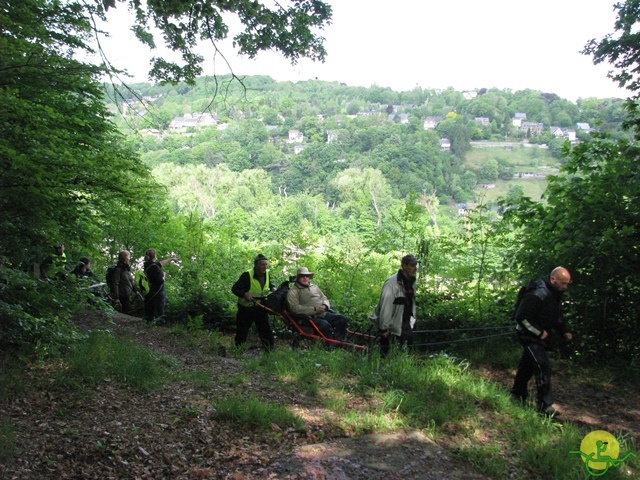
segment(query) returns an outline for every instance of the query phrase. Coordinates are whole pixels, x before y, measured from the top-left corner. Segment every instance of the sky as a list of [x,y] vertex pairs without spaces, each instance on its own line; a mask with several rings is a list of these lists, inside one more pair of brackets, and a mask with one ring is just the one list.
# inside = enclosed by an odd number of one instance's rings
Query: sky
[[[591,58],[579,53],[591,38],[599,39],[614,31],[615,14],[612,0],[539,0],[532,2],[513,0],[326,0],[333,8],[333,23],[322,31],[328,56],[324,63],[301,59],[296,66],[273,52],[260,53],[254,60],[236,56],[230,41],[219,46],[236,75],[268,75],[278,81],[303,81],[313,79],[343,82],[350,86],[381,86],[403,91],[415,88],[436,89],[451,87],[459,91],[489,88],[520,90],[527,88],[555,94],[572,101],[580,97],[625,98],[629,95],[606,76],[610,65],[594,65]],[[131,82],[148,82],[149,60],[155,53],[139,43],[128,29],[132,24],[123,5],[110,13],[107,28],[112,37],[101,42],[108,58],[115,66],[126,69],[133,75]],[[203,47],[201,53],[205,55],[204,75],[230,73],[225,63],[218,57],[214,64],[212,52]]]

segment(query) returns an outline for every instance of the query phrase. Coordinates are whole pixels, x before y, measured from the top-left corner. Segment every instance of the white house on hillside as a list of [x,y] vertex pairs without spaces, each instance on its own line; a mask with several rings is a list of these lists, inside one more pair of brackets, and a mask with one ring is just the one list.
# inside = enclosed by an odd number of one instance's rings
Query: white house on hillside
[[190,127],[204,127],[216,125],[219,123],[218,117],[209,113],[194,113],[192,114],[186,114],[183,116],[176,117],[170,122],[169,127],[170,130],[178,130]]
[[436,128],[439,123],[443,120],[443,118],[439,116],[429,116],[424,120],[423,124],[423,128],[426,130],[432,130]]
[[576,132],[577,131],[562,127],[554,126],[550,127],[550,131],[555,137],[560,138],[564,138],[572,142],[576,141]]
[[518,128],[520,128],[522,123],[527,117],[526,113],[518,112],[516,112],[512,120],[512,125]]
[[304,140],[304,134],[298,130],[292,129],[293,130],[289,130],[287,143],[302,143]]

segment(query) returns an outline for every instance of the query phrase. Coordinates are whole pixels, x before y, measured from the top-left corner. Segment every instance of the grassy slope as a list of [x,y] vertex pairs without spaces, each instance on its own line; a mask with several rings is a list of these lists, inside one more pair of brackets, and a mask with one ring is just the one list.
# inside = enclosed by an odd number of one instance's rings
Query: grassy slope
[[[492,366],[473,366],[472,355],[395,355],[383,362],[378,356],[319,348],[291,351],[284,331],[278,334],[278,349],[270,355],[234,349],[232,337],[183,327],[171,329],[150,328],[138,319],[119,315],[114,323],[89,316],[82,323],[93,331],[107,329],[122,340],[114,340],[109,333],[93,335],[59,361],[35,366],[4,385],[12,385],[0,398],[0,412],[5,411],[0,426],[0,457],[7,465],[6,478],[30,478],[72,470],[86,478],[148,477],[183,478],[280,478],[298,468],[288,464],[295,446],[314,445],[370,434],[404,430],[420,432],[437,442],[437,452],[424,447],[386,446],[385,455],[417,465],[445,456],[450,469],[454,464],[468,472],[464,477],[447,473],[447,478],[540,479],[583,479],[586,475],[579,458],[568,453],[577,448],[588,430],[605,429],[626,440],[623,452],[638,450],[630,433],[637,430],[638,387],[627,379],[624,389],[602,369],[594,373],[555,359],[557,388],[567,413],[577,419],[563,424],[539,417],[531,409],[511,403],[505,383],[510,382],[518,351],[509,344],[485,346],[492,351]],[[622,468],[611,469],[606,479],[636,479],[638,461],[630,458]],[[363,471],[362,461],[354,456],[350,463]],[[615,391],[614,403],[601,405]],[[426,478],[424,472],[403,478]],[[335,463],[335,456],[324,464],[325,469]],[[297,473],[287,478],[310,478]],[[7,369],[0,380],[9,380]]]
[[[482,167],[488,160],[493,159],[506,162],[519,172],[523,171],[556,174],[561,163],[551,156],[548,150],[535,147],[518,147],[511,151],[500,148],[474,148],[466,154],[465,167],[476,169]],[[476,189],[476,195],[486,203],[495,201],[499,197],[504,197],[511,186],[521,186],[525,195],[533,199],[540,199],[546,187],[547,182],[543,179],[514,179],[509,181],[497,180],[494,188],[486,189],[480,184]]]

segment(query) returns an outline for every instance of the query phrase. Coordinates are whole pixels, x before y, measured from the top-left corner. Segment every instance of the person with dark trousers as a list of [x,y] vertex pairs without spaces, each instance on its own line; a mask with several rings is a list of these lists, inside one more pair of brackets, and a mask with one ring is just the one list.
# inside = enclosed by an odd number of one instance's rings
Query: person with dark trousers
[[383,285],[379,301],[370,319],[378,325],[378,332],[382,357],[388,356],[392,340],[401,347],[406,346],[410,348],[413,344],[413,329],[416,319],[415,285],[418,260],[414,255],[405,255],[401,261],[401,268],[393,275],[387,279]]
[[149,284],[149,292],[144,296],[145,314],[145,319],[147,323],[154,323],[158,325],[162,325],[166,324],[166,319],[165,315],[166,307],[165,278],[163,267],[170,263],[178,263],[178,258],[172,257],[159,261],[158,262],[156,250],[153,248],[148,248],[145,253],[143,268]]
[[235,346],[243,345],[247,340],[251,326],[255,323],[262,346],[266,352],[274,348],[274,338],[268,315],[268,311],[257,306],[256,302],[260,302],[276,289],[269,278],[268,259],[262,254],[258,254],[254,259],[253,268],[242,273],[231,289],[233,294],[238,297],[238,303],[236,319]]
[[562,334],[567,341],[572,340],[572,334],[567,331],[567,326],[562,313],[562,294],[566,291],[571,280],[571,275],[565,267],[556,267],[549,276],[530,282],[525,288],[525,293],[518,305],[515,313],[516,327],[518,338],[523,347],[523,352],[518,365],[511,394],[517,400],[523,403],[527,400],[527,386],[530,379],[535,376],[537,396],[537,407],[539,412],[549,415],[560,414],[553,406],[554,401],[551,385],[551,367],[547,351],[551,348],[551,335],[554,330]]
[[53,252],[39,265],[40,274],[40,278],[47,280],[63,280],[67,278],[69,273],[69,270],[67,266],[67,259],[65,251],[65,247],[63,243],[56,242],[53,247]]
[[109,287],[113,301],[114,307],[121,312],[127,314],[131,312],[131,295],[136,292],[130,265],[130,251],[123,250],[119,252],[118,261],[112,275]]
[[328,338],[343,341],[345,337],[347,328],[348,320],[346,316],[332,311],[329,300],[322,292],[319,287],[311,282],[314,274],[305,267],[302,267],[297,270],[296,281],[287,294],[287,300],[288,308],[293,314],[311,317],[322,333]]

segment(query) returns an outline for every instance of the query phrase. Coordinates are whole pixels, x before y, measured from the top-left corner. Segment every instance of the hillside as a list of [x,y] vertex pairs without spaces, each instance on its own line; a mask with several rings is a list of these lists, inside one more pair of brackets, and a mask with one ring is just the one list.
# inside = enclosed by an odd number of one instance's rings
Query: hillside
[[510,177],[496,178],[492,181],[476,185],[474,191],[478,200],[490,204],[501,198],[506,198],[511,188],[520,188],[523,195],[536,200],[540,199],[546,188],[548,175],[557,174],[561,165],[561,161],[552,155],[546,145],[538,145],[525,143],[501,142],[471,142],[472,148],[466,153],[464,165],[469,168],[480,169],[492,161],[509,169]]
[[[22,380],[20,394],[1,407],[5,415],[15,423],[15,457],[0,466],[1,478],[24,479],[56,478],[227,479],[376,479],[391,478],[418,479],[473,479],[492,478],[456,453],[461,444],[469,441],[462,424],[450,423],[434,439],[424,431],[398,430],[358,434],[344,429],[333,411],[326,409],[325,395],[336,395],[322,389],[317,396],[282,377],[263,378],[252,373],[252,363],[260,361],[260,352],[252,347],[239,357],[226,355],[221,347],[225,339],[219,336],[214,346],[206,337],[187,337],[169,329],[146,327],[138,318],[117,314],[111,318],[87,312],[75,320],[84,331],[109,329],[115,335],[151,350],[159,361],[171,366],[176,380],[143,392],[110,379],[93,385],[62,385],[57,381],[63,364],[33,364]],[[619,389],[612,381],[567,364],[559,365],[556,385],[564,420],[589,430],[603,429],[634,438],[640,431],[640,388],[631,384]],[[215,400],[240,396],[283,405],[304,419],[303,426],[283,428],[274,422],[266,429],[222,419],[212,405]],[[505,460],[509,478],[540,479],[521,462],[514,451]],[[474,369],[488,381],[506,389],[513,371],[484,367]],[[366,410],[367,398],[352,394],[349,409],[355,411]],[[478,431],[473,437],[479,445],[492,439],[492,430]],[[498,421],[497,413],[485,409],[483,414]]]
[[[131,85],[131,91],[121,92],[125,103],[110,107],[123,113],[117,120],[126,134],[141,132],[142,136],[133,140],[146,164],[153,167],[165,163],[214,166],[223,163],[233,171],[263,169],[274,184],[286,188],[288,194],[307,193],[322,195],[327,201],[340,200],[331,186],[347,168],[371,168],[380,172],[397,199],[413,194],[437,195],[442,204],[480,201],[486,184],[504,185],[517,172],[512,166],[528,166],[520,161],[541,149],[532,148],[525,156],[511,150],[496,158],[497,166],[479,160],[475,146],[484,143],[507,143],[513,145],[543,145],[548,148],[540,157],[557,163],[564,141],[585,141],[596,124],[600,130],[621,136],[621,119],[625,117],[621,99],[582,99],[575,104],[555,95],[532,90],[517,91],[485,89],[462,93],[452,89],[399,92],[380,87],[358,88],[334,82],[310,81],[296,83],[275,81],[266,75],[242,78],[242,84],[224,77],[218,79],[226,88],[224,94],[212,89],[212,79],[200,78],[196,85],[165,86],[146,84]],[[521,187],[534,198],[540,198],[543,182],[531,188],[531,183],[508,182]],[[491,200],[509,190],[506,186],[490,194]]]

